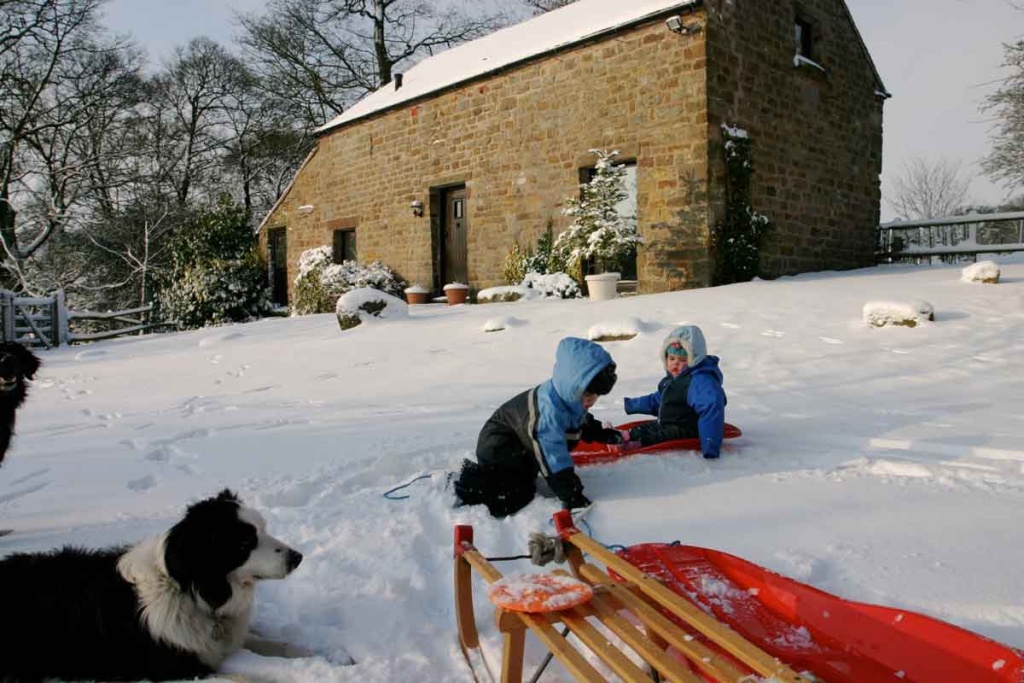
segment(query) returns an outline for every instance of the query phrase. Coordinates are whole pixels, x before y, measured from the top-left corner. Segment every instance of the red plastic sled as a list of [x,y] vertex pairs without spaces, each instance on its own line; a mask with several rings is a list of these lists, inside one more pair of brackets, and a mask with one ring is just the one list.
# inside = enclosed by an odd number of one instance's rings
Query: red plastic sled
[[[684,450],[701,450],[699,438],[689,438],[667,441],[625,452],[618,451],[616,446],[600,443],[581,441],[571,453],[572,458],[575,466],[583,466],[608,463],[637,454]],[[741,430],[736,426],[726,423],[724,427],[724,439],[732,439],[742,435]],[[649,422],[649,420],[640,420],[619,425],[616,429],[628,429]]]
[[[808,671],[827,683],[1018,683],[1024,682],[1024,652],[931,617],[914,612],[846,600],[775,573],[728,553],[692,546],[641,543],[619,552],[620,556],[725,623],[765,651],[799,671]],[[707,640],[708,647],[720,649]]]

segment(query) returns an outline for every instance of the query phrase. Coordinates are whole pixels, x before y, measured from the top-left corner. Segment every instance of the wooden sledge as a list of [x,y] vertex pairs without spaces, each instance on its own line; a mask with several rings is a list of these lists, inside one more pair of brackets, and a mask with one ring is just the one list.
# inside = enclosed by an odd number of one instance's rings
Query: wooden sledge
[[[575,466],[587,466],[614,462],[634,455],[660,453],[671,451],[689,450],[700,451],[701,447],[699,438],[687,438],[666,441],[624,452],[619,450],[618,446],[594,442],[581,441],[570,453]],[[733,439],[742,435],[740,428],[727,422],[724,426],[723,439]],[[645,423],[650,420],[641,420],[618,425],[616,429],[629,429]]]
[[[529,613],[495,608],[495,622],[504,639],[500,679],[504,683],[520,683],[523,677],[525,637],[527,630],[536,636],[579,682],[598,683],[607,679],[591,662],[594,658],[605,664],[618,678],[629,683],[668,681],[675,683],[699,683],[703,681],[750,683],[752,673],[784,683],[810,683],[811,679],[799,674],[694,605],[575,528],[569,510],[555,514],[557,528],[567,546],[570,563],[576,576],[592,586],[594,595],[590,602],[557,612]],[[503,576],[473,545],[473,527],[459,525],[454,530],[454,572],[456,615],[461,649],[479,681],[474,662],[482,662],[490,675],[481,651],[473,608],[472,575],[474,570],[490,585]],[[555,627],[562,623],[575,637],[571,644]],[[619,643],[612,643],[596,624],[617,635]],[[583,550],[606,569],[582,560]],[[646,671],[627,654],[627,649],[646,663]],[[717,646],[715,650],[694,636],[698,633]],[[614,580],[607,571],[613,571],[622,579]],[[678,655],[669,654],[670,646]]]

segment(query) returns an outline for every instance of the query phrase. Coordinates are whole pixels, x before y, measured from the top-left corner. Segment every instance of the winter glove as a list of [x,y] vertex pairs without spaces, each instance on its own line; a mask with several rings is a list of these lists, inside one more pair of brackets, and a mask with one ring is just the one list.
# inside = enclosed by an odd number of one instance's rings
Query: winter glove
[[570,467],[546,477],[547,484],[563,503],[563,507],[568,509],[588,506],[592,503],[583,493],[583,486],[579,478],[575,473],[574,468]]
[[621,443],[621,437],[619,431],[611,428],[607,428],[589,413],[581,428],[581,440],[589,442],[593,442],[609,444]]

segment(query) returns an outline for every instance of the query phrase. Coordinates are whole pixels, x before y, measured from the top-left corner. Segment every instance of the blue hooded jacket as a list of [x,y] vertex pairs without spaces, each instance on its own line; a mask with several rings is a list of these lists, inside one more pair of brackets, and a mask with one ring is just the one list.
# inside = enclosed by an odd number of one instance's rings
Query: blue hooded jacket
[[702,453],[708,458],[719,457],[724,431],[724,410],[727,400],[722,386],[723,377],[717,356],[707,355],[706,342],[699,327],[688,325],[676,328],[666,338],[662,346],[661,356],[664,363],[669,346],[676,342],[686,350],[689,365],[677,378],[667,372],[654,393],[644,396],[624,399],[624,409],[627,414],[645,414],[657,416],[660,422],[669,421],[680,412],[680,406],[667,405],[663,399],[678,382],[689,382],[685,402],[698,416],[697,424]]
[[558,344],[552,377],[537,388],[538,416],[534,436],[541,449],[542,475],[548,476],[573,466],[566,439],[567,435],[580,430],[588,411],[582,406],[582,396],[587,386],[602,369],[613,362],[611,355],[597,343],[579,338],[567,337]]

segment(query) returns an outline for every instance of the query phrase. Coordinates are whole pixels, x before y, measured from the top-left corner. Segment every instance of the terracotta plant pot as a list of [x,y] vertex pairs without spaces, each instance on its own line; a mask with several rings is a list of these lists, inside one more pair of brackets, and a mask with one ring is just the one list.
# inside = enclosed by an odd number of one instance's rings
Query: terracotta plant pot
[[460,283],[451,283],[444,286],[444,291],[448,305],[455,305],[467,303],[469,289],[467,285]]
[[430,302],[430,292],[424,287],[413,286],[405,289],[404,291],[408,305],[426,304]]

